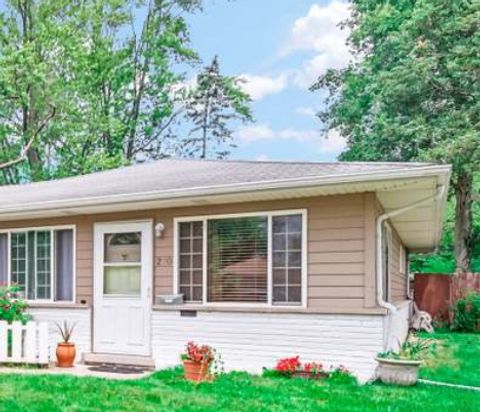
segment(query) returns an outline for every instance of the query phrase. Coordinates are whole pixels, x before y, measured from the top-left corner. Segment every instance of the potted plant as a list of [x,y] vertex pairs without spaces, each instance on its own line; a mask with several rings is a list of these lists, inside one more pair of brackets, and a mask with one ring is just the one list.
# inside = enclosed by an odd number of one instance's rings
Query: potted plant
[[62,341],[57,344],[56,354],[57,360],[57,367],[68,368],[72,367],[76,356],[76,351],[75,344],[70,341],[75,327],[75,323],[70,326],[67,321],[64,321],[63,326],[55,322],[57,328],[61,337],[62,337]]
[[214,348],[208,345],[199,345],[189,341],[186,347],[186,351],[181,356],[184,368],[184,375],[187,380],[198,383],[205,381],[211,381],[213,378],[213,372],[219,362],[219,357]]
[[321,363],[316,362],[312,362],[302,363],[299,356],[294,356],[296,357],[283,358],[277,361],[275,371],[285,376],[309,379],[320,379],[324,378],[329,375],[324,371]]
[[401,346],[399,351],[390,351],[379,353],[376,358],[378,363],[377,374],[378,378],[385,384],[392,384],[406,386],[411,386],[417,383],[419,367],[422,366],[424,353],[431,349],[431,342],[428,340],[423,340],[416,338],[412,338],[408,336],[405,342]]

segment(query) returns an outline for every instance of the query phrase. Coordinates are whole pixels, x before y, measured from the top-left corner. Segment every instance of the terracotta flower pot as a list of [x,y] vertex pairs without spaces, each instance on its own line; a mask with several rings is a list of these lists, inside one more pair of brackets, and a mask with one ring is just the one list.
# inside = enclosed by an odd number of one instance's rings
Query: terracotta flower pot
[[183,360],[184,370],[184,376],[186,380],[197,383],[207,381],[211,381],[212,377],[209,372],[209,365],[206,363],[195,362],[190,360]]
[[58,343],[56,351],[57,363],[57,367],[68,368],[72,367],[76,356],[76,351],[75,344],[71,343],[67,343],[63,342],[64,343]]

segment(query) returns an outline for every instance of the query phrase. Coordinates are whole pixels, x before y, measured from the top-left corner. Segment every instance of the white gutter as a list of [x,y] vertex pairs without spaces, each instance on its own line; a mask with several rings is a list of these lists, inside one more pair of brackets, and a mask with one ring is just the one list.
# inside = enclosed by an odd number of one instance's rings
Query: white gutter
[[438,186],[435,194],[427,198],[415,202],[409,205],[403,207],[383,214],[378,217],[376,223],[376,263],[377,299],[378,305],[389,310],[394,314],[396,311],[396,307],[383,299],[383,275],[382,252],[382,224],[386,220],[399,215],[416,208],[424,204],[440,199],[445,194],[445,185]]

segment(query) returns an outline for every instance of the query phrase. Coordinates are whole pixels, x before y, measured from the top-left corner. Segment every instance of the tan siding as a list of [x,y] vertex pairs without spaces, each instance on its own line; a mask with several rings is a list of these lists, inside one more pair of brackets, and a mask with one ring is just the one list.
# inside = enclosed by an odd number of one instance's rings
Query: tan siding
[[78,303],[85,301],[91,304],[93,295],[93,226],[95,222],[153,218],[155,222],[162,222],[166,228],[161,238],[155,238],[155,258],[154,289],[156,295],[173,293],[173,221],[175,217],[249,212],[288,209],[307,209],[308,213],[308,307],[313,309],[332,308],[352,308],[361,309],[367,306],[367,295],[371,295],[371,278],[367,281],[365,277],[366,270],[371,271],[371,262],[366,262],[366,255],[371,259],[374,241],[368,238],[371,234],[370,221],[366,221],[367,211],[376,207],[369,194],[355,194],[357,195],[329,196],[266,202],[242,203],[226,205],[211,205],[194,207],[84,216],[77,216],[54,219],[47,219],[18,222],[1,222],[0,228],[64,224],[76,224],[76,254],[77,286],[76,291]]
[[405,268],[401,268],[400,258],[401,260],[401,240],[395,230],[392,227],[392,245],[389,256],[390,284],[390,300],[394,303],[399,303],[407,299],[407,274]]
[[364,303],[365,307],[376,307],[376,229],[377,207],[377,201],[375,193],[366,193],[364,200],[364,213],[365,219],[364,242],[364,272],[365,278],[364,287],[365,291],[364,296]]

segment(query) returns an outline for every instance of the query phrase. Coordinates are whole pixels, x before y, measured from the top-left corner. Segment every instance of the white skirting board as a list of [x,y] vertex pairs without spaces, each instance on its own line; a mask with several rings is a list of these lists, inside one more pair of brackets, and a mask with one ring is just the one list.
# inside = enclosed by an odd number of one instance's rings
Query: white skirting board
[[180,364],[180,355],[188,341],[215,346],[224,361],[225,370],[244,370],[255,373],[261,373],[263,367],[273,368],[277,360],[284,357],[299,355],[303,361],[319,361],[328,368],[343,365],[353,372],[362,382],[373,378],[376,365],[374,358],[377,353],[383,350],[383,315],[340,315],[318,314],[268,314],[213,312],[198,312],[196,317],[182,317],[178,311],[154,311],[152,317],[152,349],[157,369]]
[[[303,361],[320,361],[327,369],[342,365],[351,370],[362,383],[375,377],[376,363],[374,359],[377,353],[398,346],[404,339],[408,331],[409,305],[402,305],[395,314],[386,315],[361,315],[258,313],[218,312],[198,311],[195,317],[182,317],[179,311],[168,311],[156,310],[152,311],[151,346],[156,368],[160,369],[180,365],[180,356],[189,340],[214,346],[222,356],[225,370],[242,370],[254,373],[261,373],[263,367],[273,368],[277,360],[284,357],[300,355]],[[90,353],[92,339],[91,308],[30,308],[29,311],[37,322],[45,321],[49,323],[49,349],[50,359],[54,361],[56,345],[60,338],[53,322],[77,322],[72,340],[77,344],[77,361],[81,360],[84,353]]]
[[54,323],[56,322],[62,325],[65,320],[70,324],[76,323],[74,331],[72,335],[72,340],[76,345],[77,354],[76,359],[77,362],[81,360],[84,353],[91,353],[91,312],[90,308],[57,308],[29,308],[27,312],[32,315],[34,320],[38,322],[48,322],[49,348],[50,361],[54,361],[56,358],[55,352],[57,343],[62,340]]

